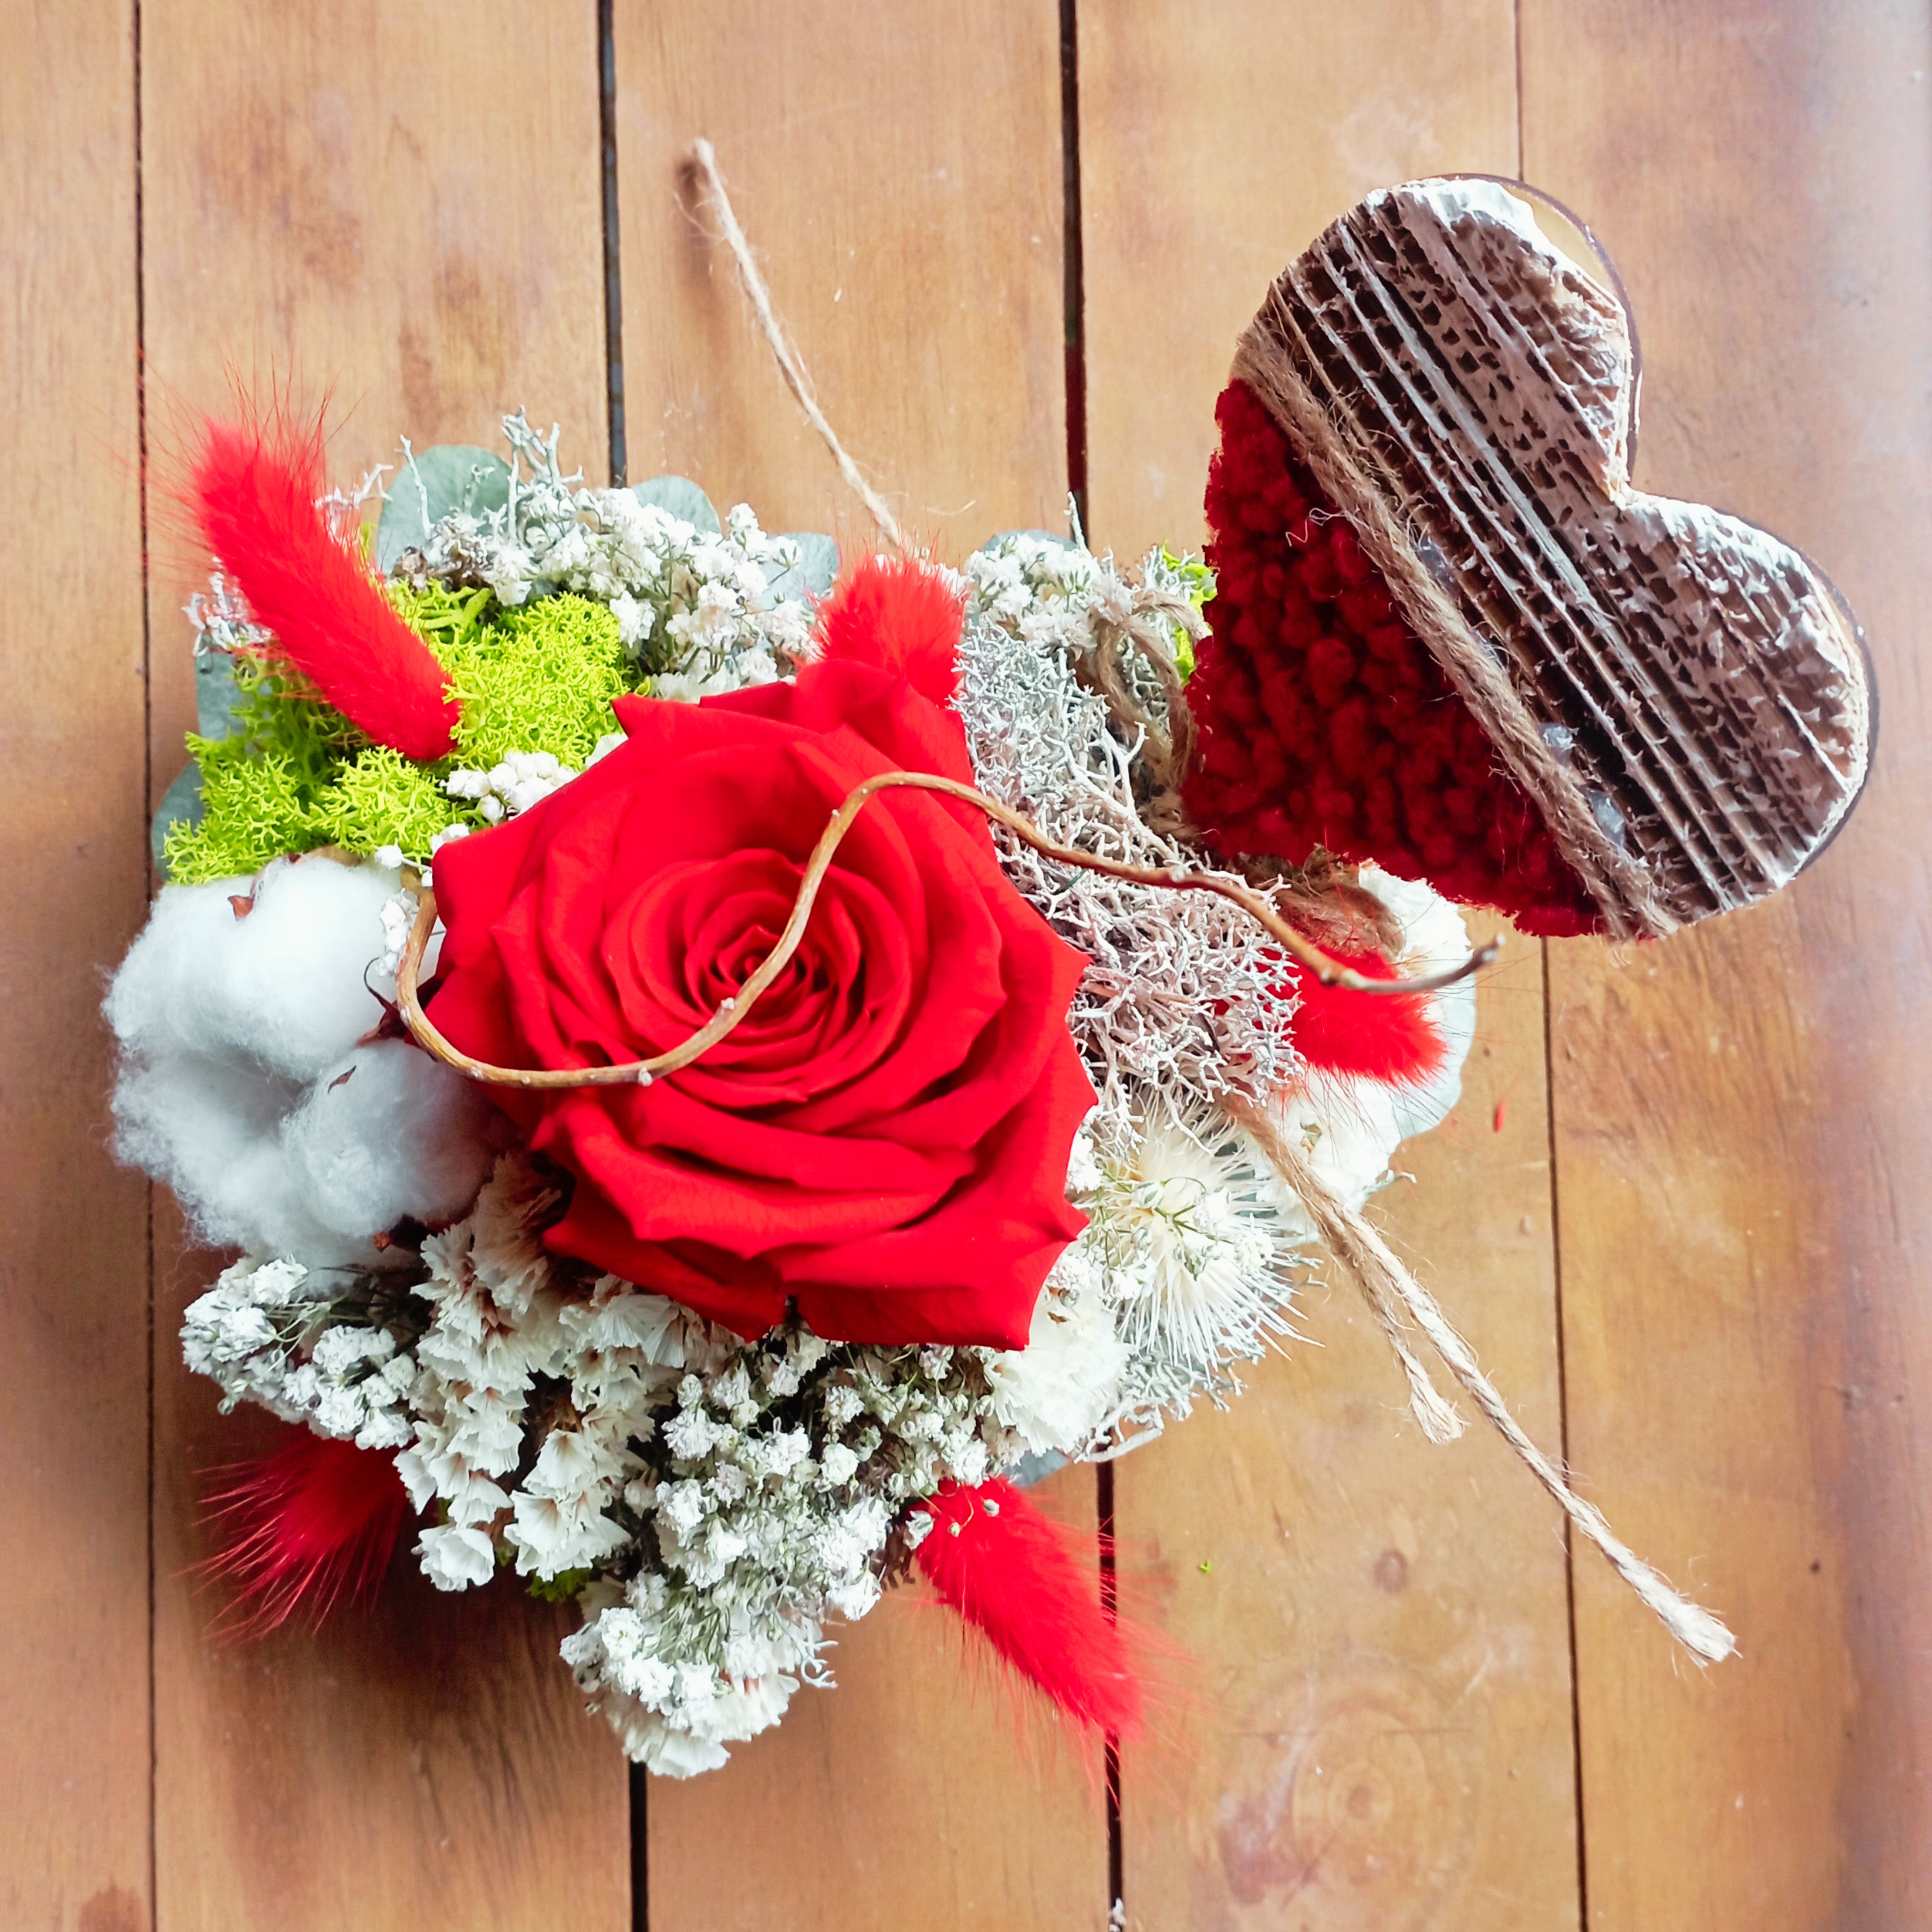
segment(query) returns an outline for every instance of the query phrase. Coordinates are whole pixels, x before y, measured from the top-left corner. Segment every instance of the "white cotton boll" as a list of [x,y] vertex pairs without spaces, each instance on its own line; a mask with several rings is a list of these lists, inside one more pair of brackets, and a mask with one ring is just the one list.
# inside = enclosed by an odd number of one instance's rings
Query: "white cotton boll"
[[249,1062],[219,1062],[195,1056],[168,1056],[151,1063],[124,1061],[114,1097],[117,1155],[168,1185],[175,1195],[196,1237],[205,1244],[298,1257],[313,1268],[359,1265],[372,1257],[367,1243],[323,1226],[308,1209],[305,1189],[289,1171],[277,1130],[299,1090]]
[[[394,983],[368,971],[385,951],[381,907],[395,889],[394,881],[379,866],[346,866],[321,856],[274,862],[254,882],[240,878],[195,886],[166,886],[111,988],[104,1010],[124,1049],[151,1056],[185,1051],[228,1058],[245,1055],[278,1073],[307,1081],[342,1055],[382,1017],[372,986],[391,996]],[[249,910],[239,917],[234,900],[250,900]]]
[[[1396,1117],[1401,1097],[1396,1090],[1379,1083],[1312,1070],[1277,1104],[1277,1121],[1287,1138],[1306,1148],[1310,1165],[1330,1192],[1357,1209],[1389,1179],[1389,1164],[1404,1134]],[[1278,1190],[1278,1205],[1293,1239],[1310,1242],[1317,1237],[1312,1224],[1293,1191],[1284,1186]]]
[[384,1039],[358,1049],[321,1077],[284,1128],[282,1138],[291,1171],[304,1189],[308,1209],[320,1223],[342,1235],[367,1236],[410,1217],[433,1223],[453,1219],[470,1205],[489,1168],[494,1111],[479,1087],[406,1042]]
[[[1443,1068],[1427,1080],[1403,1087],[1393,1096],[1393,1121],[1401,1139],[1434,1129],[1453,1109],[1461,1096],[1461,1070],[1473,1041],[1477,1009],[1475,979],[1468,978],[1430,996],[1431,1017],[1444,1038],[1447,1051]],[[1406,970],[1419,975],[1444,971],[1464,959],[1470,951],[1469,936],[1462,917],[1454,906],[1423,883],[1398,879],[1373,866],[1362,867],[1359,882],[1393,912],[1403,931]]]

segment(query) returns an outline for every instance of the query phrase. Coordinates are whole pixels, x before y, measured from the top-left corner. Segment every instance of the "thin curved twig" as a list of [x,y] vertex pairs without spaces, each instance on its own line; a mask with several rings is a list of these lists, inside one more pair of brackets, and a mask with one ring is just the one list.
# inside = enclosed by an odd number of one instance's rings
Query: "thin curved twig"
[[1210,873],[1135,866],[1056,844],[1021,814],[965,784],[937,774],[903,770],[876,774],[852,789],[835,811],[807,862],[792,910],[777,943],[737,993],[684,1043],[664,1053],[636,1062],[571,1069],[515,1069],[481,1061],[456,1048],[429,1020],[420,1004],[417,975],[437,915],[434,893],[426,888],[397,972],[399,1005],[411,1036],[434,1056],[479,1082],[536,1089],[648,1083],[689,1065],[734,1029],[789,961],[801,941],[815,901],[839,845],[869,801],[887,790],[908,788],[937,792],[972,805],[1005,827],[1029,847],[1051,860],[1152,888],[1211,892],[1242,907],[1322,984],[1374,996],[1437,991],[1472,974],[1495,959],[1501,941],[1493,940],[1454,968],[1434,975],[1391,981],[1368,978],[1332,959],[1280,916],[1262,894],[1236,881]]

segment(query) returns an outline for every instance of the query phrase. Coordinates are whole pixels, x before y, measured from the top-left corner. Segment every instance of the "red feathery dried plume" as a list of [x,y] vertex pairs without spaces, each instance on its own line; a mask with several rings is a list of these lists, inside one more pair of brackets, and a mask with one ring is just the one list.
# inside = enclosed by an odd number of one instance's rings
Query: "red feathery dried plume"
[[205,1497],[210,1522],[218,1527],[222,1546],[206,1568],[236,1586],[240,1601],[237,1627],[245,1634],[264,1634],[298,1615],[318,1624],[340,1600],[366,1599],[382,1580],[410,1508],[392,1455],[360,1449],[352,1442],[321,1437],[299,1427],[277,1451],[220,1473],[226,1480]]
[[904,676],[921,694],[942,706],[950,702],[957,689],[957,655],[964,619],[961,600],[937,570],[913,558],[889,559],[869,554],[842,574],[820,612],[819,628],[826,658],[863,662]]
[[[1425,994],[1400,994],[1367,997],[1345,988],[1325,985],[1312,973],[1289,963],[1278,992],[1299,994],[1292,1035],[1296,1053],[1310,1066],[1342,1075],[1365,1077],[1389,1085],[1420,1084],[1441,1070],[1447,1060],[1447,1045]],[[1341,951],[1328,948],[1328,956],[1370,979],[1389,982],[1400,977],[1394,967],[1375,950]]]
[[1066,1532],[1004,1479],[995,1478],[971,1489],[949,1481],[923,1505],[934,1525],[916,1551],[914,1563],[940,1598],[988,1641],[995,1653],[1075,1722],[1109,1738],[1133,1737],[1141,1729],[1144,1710],[1143,1687],[1120,1624],[1099,1599],[1095,1568],[1076,1560]]
[[246,598],[254,618],[273,634],[272,651],[311,679],[329,702],[373,740],[419,761],[447,755],[460,711],[433,652],[397,616],[359,560],[335,539],[317,504],[325,485],[320,421],[299,426],[284,409],[265,422],[244,426],[211,419],[206,422],[190,477],[189,503],[204,539]]

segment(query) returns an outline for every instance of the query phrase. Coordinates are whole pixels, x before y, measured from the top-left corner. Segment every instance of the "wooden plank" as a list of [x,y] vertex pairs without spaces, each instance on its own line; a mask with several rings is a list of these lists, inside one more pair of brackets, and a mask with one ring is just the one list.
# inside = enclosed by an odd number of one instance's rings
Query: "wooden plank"
[[[223,403],[225,363],[261,386],[291,371],[304,393],[331,387],[350,413],[331,454],[345,475],[391,453],[396,437],[493,444],[497,415],[518,405],[569,426],[566,451],[601,475],[605,449],[597,46],[594,9],[357,5],[262,10],[231,3],[143,9],[146,335],[152,377],[185,412]],[[164,1265],[156,1318],[158,1895],[163,1927],[528,1927],[567,1906],[573,1923],[612,1932],[630,1923],[625,1766],[603,1724],[585,1716],[554,1646],[573,1618],[495,1590],[478,1602],[438,1598],[418,1578],[397,1578],[370,1617],[240,1648],[210,1642],[215,1604],[184,1573],[206,1546],[195,1522],[199,1472],[243,1456],[260,1438],[248,1420],[216,1419],[213,1389],[179,1365],[178,1311],[206,1277],[204,1258],[181,1257],[172,1210],[157,1227]],[[188,635],[175,613],[179,583],[164,580],[154,595],[155,783],[172,777],[189,706]]]
[[679,162],[697,134],[712,140],[738,212],[831,421],[913,536],[955,563],[996,531],[1019,526],[1066,528],[1059,30],[1053,0],[939,1],[914,9],[815,0],[785,7],[621,0],[616,9],[629,471],[634,478],[670,469],[695,475],[722,503],[748,501],[768,529],[832,529],[862,545],[877,538],[781,382],[726,257],[676,193]]
[[[878,540],[785,392],[724,258],[678,199],[679,161],[695,135],[708,135],[828,416],[911,530],[954,561],[998,529],[1065,523],[1061,176],[1056,10],[1045,0],[978,6],[672,5],[621,0],[615,11],[629,473],[679,470],[702,481],[720,504],[748,500],[768,528],[833,529],[849,547]],[[780,1730],[736,1750],[731,1766],[682,1785],[653,1780],[648,1794],[651,1923],[657,1932],[729,1927],[1039,1927],[1097,1923],[1105,1913],[1105,1832],[1097,1801],[1077,1774],[1021,1764],[999,1713],[970,1699],[944,1620],[896,1601],[840,1636],[835,1695],[801,1694]],[[1070,1505],[1091,1512],[1091,1476],[1065,1488]]]
[[97,1012],[101,980],[144,917],[146,892],[136,281],[134,60],[128,7],[0,6],[0,396],[12,444],[0,476],[9,587],[0,628],[0,1453],[9,1472],[2,1517],[10,1560],[0,1582],[9,1661],[0,1679],[0,1797],[9,1848],[0,1866],[0,1923],[125,1932],[150,1924],[147,1189],[106,1155],[109,1050]]
[[1082,10],[1079,56],[1090,503],[1097,538],[1130,558],[1156,541],[1200,544],[1206,465],[1216,440],[1213,403],[1226,383],[1234,345],[1282,267],[1366,192],[1434,171],[1515,172],[1515,148],[1512,15],[1509,0],[1379,0],[1326,13],[1247,0],[1202,11],[1175,0],[1124,0]]
[[[1315,1290],[1304,1325],[1321,1346],[1267,1365],[1228,1416],[1199,1417],[1117,1468],[1117,1515],[1126,1563],[1171,1600],[1171,1629],[1195,1654],[1209,1706],[1190,1723],[1180,1763],[1131,1754],[1124,1770],[1124,1878],[1130,1923],[1344,1927],[1435,1923],[1546,1928],[1579,1922],[1564,1553],[1554,1512],[1479,1422],[1465,1443],[1434,1450],[1400,1415],[1400,1381],[1349,1288]],[[1392,1],[1317,15],[1256,4],[1202,11],[1157,0],[1082,14],[1080,75],[1091,518],[1095,539],[1131,557],[1155,540],[1199,542],[1201,493],[1232,346],[1277,272],[1332,218],[1372,187],[1440,170],[1512,171],[1515,148],[1512,9],[1502,3],[1451,9]],[[1419,1184],[1386,1198],[1386,1223],[1439,1291],[1534,1435],[1553,1448],[1560,1442],[1539,956],[1521,942],[1479,994],[1481,1034],[1457,1114],[1401,1156]]]
[[1590,1923],[1609,1929],[1749,1925],[1764,1932],[1932,1923],[1932,1801],[1923,1776],[1932,1734],[1924,1631],[1932,1604],[1932,1532],[1921,1469],[1932,1443],[1920,1396],[1932,1369],[1923,1260],[1932,1237],[1932,1138],[1922,1093],[1932,1022],[1923,990],[1929,927],[1927,624],[1921,590],[1932,441],[1932,171],[1925,108],[1932,51],[1924,9],[1866,0],[1837,5],[1574,5],[1525,0],[1522,36],[1526,172],[1590,219],[1617,257],[1636,307],[1647,358],[1638,483],[1759,519],[1824,562],[1867,625],[1883,698],[1877,767],[1868,799],[1835,846],[1779,901],[1620,961],[1592,948],[1553,947],[1558,1172],[1573,1454],[1624,1532],[1731,1617],[1743,1656],[1705,1675],[1688,1671],[1595,1568],[1579,1565],[1577,1628]]

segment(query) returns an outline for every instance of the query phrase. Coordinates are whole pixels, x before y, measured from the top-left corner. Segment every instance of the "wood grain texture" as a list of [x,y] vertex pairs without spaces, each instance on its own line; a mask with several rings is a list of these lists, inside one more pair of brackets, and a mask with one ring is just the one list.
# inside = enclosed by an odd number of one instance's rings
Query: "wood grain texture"
[[[955,562],[998,529],[1064,523],[1065,463],[1057,10],[1043,0],[986,6],[644,5],[620,0],[615,11],[629,473],[690,474],[723,505],[748,500],[768,529],[832,529],[848,549],[879,541],[784,387],[725,256],[695,216],[679,163],[697,134],[712,140],[737,210],[831,420],[913,536]],[[948,1617],[896,1600],[839,1637],[835,1695],[801,1694],[781,1730],[735,1750],[730,1766],[685,1784],[652,1780],[648,1801],[654,1932],[711,1932],[713,1927],[1050,1927],[1097,1924],[1105,1916],[1106,1828],[1095,1794],[1070,1764],[1026,1764],[996,1702],[971,1698]],[[1091,1475],[1061,1479],[1066,1509],[1093,1510]]]
[[[1310,1339],[1259,1370],[1227,1414],[1200,1413],[1117,1470],[1117,1515],[1125,1571],[1166,1614],[1205,1700],[1172,1747],[1130,1753],[1122,1775],[1129,1923],[1358,1932],[1464,1924],[1537,1932],[1579,1923],[1563,1536],[1553,1507],[1464,1401],[1469,1434],[1447,1447],[1428,1445],[1406,1413],[1400,1375],[1351,1286],[1333,1274],[1307,1292],[1300,1326]],[[1458,1109],[1436,1132],[1403,1148],[1397,1165],[1413,1175],[1372,1212],[1438,1294],[1535,1440],[1560,1444],[1539,951],[1521,940],[1479,992],[1479,1034]]]
[[[601,481],[607,468],[596,19],[590,0],[531,11],[495,0],[456,10],[421,1],[276,8],[159,0],[143,8],[147,347],[161,462],[179,457],[197,411],[230,405],[232,372],[256,396],[291,381],[301,400],[332,400],[331,467],[347,478],[396,454],[397,438],[498,446],[500,416],[523,405],[533,422],[566,425],[565,462]],[[181,767],[176,749],[193,713],[187,634],[166,598],[195,585],[201,560],[170,527],[164,505],[158,530],[166,582],[156,614],[155,785],[163,788]]]
[[1199,547],[1206,463],[1216,441],[1213,403],[1226,382],[1234,347],[1281,268],[1367,191],[1437,171],[1515,172],[1515,95],[1510,0],[1380,0],[1330,9],[1236,0],[1204,10],[1176,0],[1119,0],[1081,8],[1079,60],[1090,519],[1096,541],[1134,557],[1157,540]]
[[[1464,1443],[1432,1450],[1402,1414],[1400,1377],[1349,1287],[1341,1283],[1314,1293],[1303,1325],[1321,1345],[1265,1366],[1229,1415],[1197,1417],[1117,1469],[1117,1517],[1128,1565],[1144,1564],[1209,1697],[1174,1754],[1130,1755],[1124,1776],[1125,1886],[1134,1925],[1558,1927],[1578,1922],[1565,1561],[1555,1512],[1478,1419]],[[1516,134],[1510,8],[1386,3],[1320,15],[1254,5],[1200,11],[1139,0],[1082,16],[1080,71],[1091,521],[1094,540],[1131,557],[1155,540],[1200,542],[1202,492],[1233,346],[1282,266],[1369,189],[1434,171],[1513,172]],[[1553,1451],[1560,1441],[1539,958],[1522,943],[1478,992],[1482,1037],[1456,1115],[1400,1157],[1420,1184],[1387,1197],[1379,1215],[1432,1282],[1533,1435]]]
[[[148,363],[173,413],[223,404],[225,362],[262,388],[291,373],[304,397],[331,387],[350,419],[332,442],[332,464],[345,475],[392,453],[395,437],[494,443],[495,417],[520,403],[573,433],[565,453],[603,473],[604,403],[594,9],[359,5],[273,9],[163,2],[142,12]],[[172,1206],[157,1216],[156,1421],[158,1918],[163,1928],[529,1927],[567,1909],[573,1924],[607,1932],[629,1925],[626,1767],[603,1723],[587,1717],[554,1647],[572,1619],[505,1591],[454,1600],[400,1573],[371,1616],[238,1648],[210,1641],[219,1604],[186,1573],[207,1546],[195,1522],[199,1475],[260,1446],[261,1418],[217,1418],[213,1389],[179,1365],[178,1316],[211,1264],[183,1253]],[[190,701],[189,638],[166,580],[154,594],[155,784],[173,777]]]
[[0,1525],[11,1557],[0,1576],[0,1615],[11,1661],[0,1676],[0,1923],[69,1931],[133,1932],[149,1924],[147,1187],[107,1157],[109,1053],[98,1011],[100,980],[139,926],[146,895],[131,12],[126,6],[50,7],[18,1],[0,14],[0,399],[12,444],[0,473],[0,543],[9,588],[0,608],[0,1454],[9,1471]]
[[768,529],[827,529],[865,544],[876,536],[782,384],[725,254],[678,188],[679,162],[696,135],[711,139],[736,209],[832,423],[913,536],[955,563],[996,531],[1018,526],[1066,527],[1059,29],[1053,0],[948,1],[912,8],[818,0],[782,7],[618,0],[616,12],[628,427],[633,478],[672,469],[695,476],[721,505],[747,500]]
[[1778,900],[1626,960],[1553,950],[1556,1147],[1573,1457],[1624,1532],[1730,1616],[1742,1658],[1702,1676],[1683,1670],[1613,1589],[1579,1569],[1578,1646],[1590,1925],[1626,1932],[1665,1926],[1748,1926],[1768,1932],[1917,1925],[1932,1920],[1931,1676],[1925,1668],[1932,1549],[1925,1485],[1932,1319],[1923,1286],[1932,1214],[1924,1070],[1932,1062],[1932,1010],[1923,994],[1932,910],[1927,624],[1920,583],[1932,495],[1932,254],[1928,23],[1923,7],[1890,4],[1555,5],[1525,0],[1523,26],[1526,172],[1590,219],[1620,263],[1647,352],[1640,485],[1714,502],[1774,528],[1828,569],[1866,624],[1883,696],[1879,748],[1869,794],[1838,843]]

